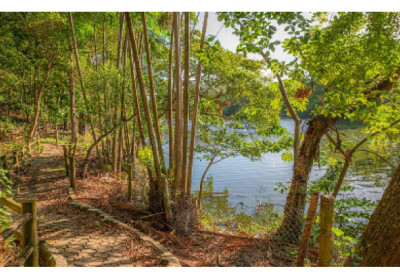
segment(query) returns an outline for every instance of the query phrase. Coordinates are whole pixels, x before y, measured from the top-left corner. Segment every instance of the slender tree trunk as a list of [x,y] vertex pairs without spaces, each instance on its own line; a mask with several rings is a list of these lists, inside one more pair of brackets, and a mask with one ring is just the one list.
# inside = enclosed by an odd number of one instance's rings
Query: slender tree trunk
[[157,143],[158,150],[160,161],[162,171],[165,173],[165,163],[163,150],[162,145],[161,133],[159,125],[157,105],[155,91],[154,80],[152,66],[152,61],[151,57],[150,46],[148,36],[146,16],[145,12],[143,12],[142,15],[143,32],[144,38],[144,43],[146,51],[146,57],[148,73],[149,78],[150,92],[151,107],[153,116],[154,127]]
[[140,63],[140,59],[138,53],[131,17],[129,12],[125,13],[129,34],[131,45],[133,52],[133,56],[134,60],[139,83],[140,91],[142,99],[142,103],[145,110],[145,115],[147,123],[149,134],[150,141],[153,154],[154,164],[156,172],[157,180],[158,182],[162,182],[162,174],[160,162],[159,155],[156,142],[156,138],[151,117],[150,108],[147,98],[147,93],[143,76],[143,74]]
[[184,45],[185,54],[184,57],[184,80],[183,103],[183,122],[182,145],[182,169],[181,174],[182,188],[183,192],[186,196],[190,194],[188,193],[187,180],[187,166],[188,164],[187,159],[188,141],[189,119],[189,85],[190,63],[190,12],[185,12],[185,31],[184,38],[185,36]]
[[136,84],[135,65],[133,58],[133,52],[129,41],[128,43],[128,50],[130,62],[131,79],[132,83],[132,89],[134,101],[134,111],[137,117],[137,121],[140,139],[140,141],[143,148],[146,145],[143,129],[139,99],[138,97]]
[[[49,58],[46,69],[45,75],[38,92],[36,90],[36,81],[35,82],[35,91],[34,89],[35,96],[34,115],[30,129],[28,134],[29,138],[29,140],[32,140],[34,135],[38,120],[39,116],[40,106],[40,101],[45,89],[45,87],[49,78],[52,63],[56,57],[57,55],[58,54],[54,54],[53,56]],[[37,72],[36,70],[35,79],[36,80],[37,78]]]
[[[119,137],[121,133],[117,131],[116,130],[113,134],[113,142],[112,163],[112,170],[114,174],[118,173],[118,165],[119,149],[121,138]],[[122,65],[122,42],[123,38],[124,22],[124,14],[120,12],[120,24],[118,36],[117,53],[117,67],[118,71],[121,71]],[[118,99],[114,99],[114,113],[113,118],[114,126],[118,121]]]
[[336,183],[334,190],[332,194],[332,196],[336,199],[337,196],[344,179],[345,176],[347,172],[351,159],[351,155],[345,157],[345,161],[340,174],[337,182]]
[[[74,48],[75,58],[79,74],[82,92],[83,93],[85,108],[88,113],[90,112],[89,103],[89,101],[86,93],[86,89],[84,83],[83,76],[80,64],[78,46],[77,47],[77,42],[75,34],[74,24],[72,12],[70,12],[69,15],[70,22],[72,34],[72,39]],[[93,118],[90,114],[89,119],[89,121],[91,134],[93,138],[93,140],[95,143],[97,138],[96,136],[94,123]],[[96,149],[97,155],[101,165],[101,156],[97,146],[96,144]],[[85,173],[81,175],[85,176]]]
[[168,93],[167,116],[168,125],[169,141],[169,172],[173,170],[174,168],[174,161],[175,163],[174,154],[174,140],[173,117],[173,56],[174,32],[174,22],[171,31],[170,47],[169,54],[169,58],[168,81]]
[[341,152],[344,157],[345,161],[340,174],[337,182],[336,183],[334,190],[332,194],[333,197],[336,198],[338,194],[343,181],[346,174],[354,153],[369,139],[377,135],[399,123],[400,123],[400,119],[391,123],[390,125],[385,127],[366,137],[356,144],[352,149],[348,149],[344,152],[338,143],[328,134],[330,133],[325,133],[329,141],[335,145],[336,149],[337,149]]
[[102,53],[103,57],[103,65],[107,64],[106,63],[106,13],[104,13],[103,18],[103,55]]
[[95,69],[97,73],[98,71],[98,62],[97,45],[97,36],[96,27],[96,23],[97,22],[93,21],[94,38],[94,57]]
[[74,189],[76,188],[76,176],[75,159],[75,155],[77,140],[77,134],[76,115],[75,96],[74,87],[73,66],[72,61],[73,63],[73,59],[71,56],[71,68],[69,72],[69,76],[70,96],[70,109],[71,131],[71,142],[69,152],[69,165],[70,169],[69,173],[70,179],[70,187]]
[[135,178],[135,162],[136,152],[135,154],[136,138],[135,123],[134,121],[133,126],[132,145],[129,156],[129,158],[128,163],[129,161],[128,170],[128,200],[132,200],[133,198],[133,187],[132,182]]
[[176,110],[175,115],[175,148],[174,150],[175,154],[174,158],[175,158],[174,170],[175,178],[175,187],[178,192],[183,192],[183,188],[181,179],[182,167],[182,91],[181,68],[181,49],[180,30],[181,24],[179,12],[174,12],[174,22],[175,26],[174,30],[175,38],[175,81],[174,83],[176,88],[175,91],[175,106]]
[[[187,185],[187,192],[191,194],[192,172],[193,168],[194,150],[195,145],[196,127],[197,123],[198,107],[200,92],[200,86],[202,66],[200,59],[199,59],[197,68],[196,77],[196,81],[193,107],[191,127],[190,143],[189,152],[188,162]],[[200,49],[204,49],[204,44],[208,18],[208,12],[205,12],[203,22],[202,37],[201,35]]]
[[[102,53],[102,60],[104,70],[107,62],[106,57],[107,48],[106,47],[107,32],[106,26],[107,28],[106,19],[106,13],[104,13],[103,16],[103,32]],[[107,90],[108,80],[104,80],[104,111],[105,115],[104,120],[106,123],[106,115],[108,111],[107,108],[107,103],[108,105],[107,98]],[[105,152],[107,158],[107,162],[110,163],[110,141],[109,137],[106,137],[105,142],[105,146],[106,148],[104,152]]]
[[400,266],[400,190],[400,164],[385,191],[381,200],[372,215],[361,237],[360,242],[356,245],[355,250],[354,257],[348,260],[346,264],[348,266]]
[[[119,123],[115,125],[114,125],[112,129],[101,135],[99,137],[88,149],[86,153],[86,155],[82,165],[81,174],[81,177],[85,177],[82,174],[86,174],[88,165],[90,161],[90,155],[91,155],[93,150],[98,144],[102,142],[102,140],[108,136],[116,130],[121,125],[123,124]],[[129,121],[133,119],[135,115],[135,114],[129,118],[125,121]]]
[[204,180],[207,173],[210,168],[214,162],[215,158],[215,156],[213,156],[210,161],[205,170],[201,178],[200,183],[199,189],[198,202],[199,207],[201,206],[201,202],[203,186]]
[[[294,146],[293,156],[294,160],[294,164],[293,169],[295,169],[295,164],[296,164],[299,153],[301,138],[301,134],[300,130],[301,120],[298,116],[291,104],[289,100],[288,95],[283,82],[279,74],[275,74],[276,78],[277,78],[280,92],[285,105],[288,109],[289,113],[295,124]],[[266,62],[267,64],[271,64],[269,60],[263,52],[261,52],[261,54]]]
[[[127,44],[127,33],[124,40],[123,46],[122,61],[123,59],[122,85],[121,100],[120,119],[122,122],[125,118],[125,93],[126,87],[125,70],[126,66]],[[126,122],[123,123],[125,124],[121,126],[119,132],[119,141],[118,156],[117,173],[119,174],[121,173],[123,158],[123,150],[124,142],[124,131],[126,131]],[[128,144],[127,142],[128,146],[129,148],[129,142]]]

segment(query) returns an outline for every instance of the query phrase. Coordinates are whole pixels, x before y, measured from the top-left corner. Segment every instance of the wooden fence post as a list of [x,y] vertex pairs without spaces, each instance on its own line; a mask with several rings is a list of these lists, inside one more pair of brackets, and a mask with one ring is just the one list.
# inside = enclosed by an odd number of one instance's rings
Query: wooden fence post
[[29,245],[33,247],[33,251],[29,258],[26,260],[24,265],[27,267],[39,267],[39,248],[38,243],[37,220],[37,214],[36,201],[22,201],[22,215],[28,213],[32,213],[32,219],[23,226],[22,231],[22,247],[25,248]]
[[319,266],[326,267],[331,266],[333,254],[333,242],[334,244],[332,228],[334,219],[334,204],[335,198],[330,195],[321,195],[320,214],[320,229],[319,252]]
[[73,189],[77,188],[76,187],[76,170],[75,159],[75,155],[71,155],[70,157],[69,155],[69,165],[70,171],[69,169],[70,181],[70,187]]
[[304,260],[308,247],[310,239],[310,237],[312,229],[316,216],[317,209],[319,196],[319,192],[314,192],[311,196],[310,202],[307,215],[306,222],[304,226],[301,240],[297,257],[296,266],[301,267],[304,265]]
[[69,164],[69,160],[67,148],[66,146],[63,146],[64,155],[65,167],[66,172],[66,176],[69,177],[69,170],[70,172],[69,168],[70,170]]

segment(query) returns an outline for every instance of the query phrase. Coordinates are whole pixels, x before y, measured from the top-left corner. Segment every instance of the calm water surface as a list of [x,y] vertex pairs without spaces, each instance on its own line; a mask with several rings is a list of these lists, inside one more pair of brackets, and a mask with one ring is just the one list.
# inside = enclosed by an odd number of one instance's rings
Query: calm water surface
[[[276,183],[280,182],[284,183],[292,177],[292,170],[293,162],[286,162],[281,159],[281,153],[273,154],[269,153],[264,155],[260,161],[252,161],[241,156],[233,158],[228,158],[212,166],[205,177],[212,176],[214,181],[214,192],[222,192],[226,187],[229,191],[229,201],[234,205],[241,205],[248,209],[254,209],[259,201],[273,204],[276,209],[283,209],[285,201],[286,195],[274,190]],[[384,189],[391,176],[392,171],[390,167],[369,153],[361,152],[356,154],[352,164],[347,173],[345,181],[356,189],[353,194],[360,198],[364,197],[375,200],[380,199]],[[196,159],[194,163],[192,185],[194,191],[198,190],[202,174],[209,163],[205,160],[201,160]],[[345,133],[347,142],[350,139],[355,142],[362,139],[364,136],[358,133],[359,129],[346,129],[341,131]],[[319,169],[317,165],[314,165],[311,175],[310,180],[314,180],[324,175],[325,171]],[[292,133],[294,129],[294,125],[292,119],[282,119],[281,124]],[[327,149],[321,144],[321,149]]]

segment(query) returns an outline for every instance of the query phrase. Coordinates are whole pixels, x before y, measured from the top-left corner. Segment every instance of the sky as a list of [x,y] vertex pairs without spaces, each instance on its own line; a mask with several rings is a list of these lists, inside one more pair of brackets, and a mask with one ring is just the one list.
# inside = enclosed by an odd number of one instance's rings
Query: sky
[[[210,12],[208,17],[207,30],[206,35],[217,35],[217,38],[225,49],[228,49],[236,53],[236,48],[239,43],[239,38],[233,34],[233,30],[230,26],[228,28],[224,26],[223,22],[219,22],[217,18],[217,14],[213,12]],[[284,52],[282,48],[278,46],[275,51],[272,55],[272,57],[281,61],[283,60],[287,62],[294,58],[290,55]],[[280,26],[277,31],[273,39],[274,40],[279,40],[282,42],[285,38],[284,26]],[[202,11],[199,16],[199,21],[195,28],[201,30],[203,24],[204,14]],[[248,57],[254,59],[262,59],[261,55],[255,54],[248,54]]]

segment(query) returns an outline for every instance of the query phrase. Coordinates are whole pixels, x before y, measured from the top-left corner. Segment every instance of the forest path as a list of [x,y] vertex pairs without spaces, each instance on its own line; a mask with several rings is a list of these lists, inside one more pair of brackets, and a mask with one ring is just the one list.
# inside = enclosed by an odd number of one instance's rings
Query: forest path
[[69,203],[68,191],[69,181],[65,175],[63,152],[61,146],[45,143],[43,152],[34,158],[30,169],[31,179],[20,190],[19,199],[38,199],[38,219],[39,237],[45,239],[47,243],[52,244],[66,260],[69,266],[159,266],[158,258],[149,248],[142,245],[140,240],[127,231],[105,220],[100,216],[94,213],[81,210]]

